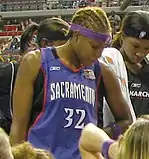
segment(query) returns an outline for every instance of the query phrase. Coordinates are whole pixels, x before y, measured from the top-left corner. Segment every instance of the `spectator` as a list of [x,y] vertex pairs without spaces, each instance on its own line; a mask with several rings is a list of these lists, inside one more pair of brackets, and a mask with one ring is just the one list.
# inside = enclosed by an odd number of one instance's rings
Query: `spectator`
[[32,22],[33,22],[31,18],[30,18],[28,22],[29,22],[30,25]]
[[87,4],[86,0],[81,0],[79,4],[79,8],[82,8],[87,6]]
[[24,25],[25,29],[29,24],[29,21],[27,20],[24,21]]
[[112,0],[106,0],[106,6],[108,7],[112,7]]
[[25,28],[24,23],[25,22],[21,21],[20,26],[20,30],[24,30]]
[[0,11],[2,11],[2,7],[3,7],[1,3],[0,4]]
[[16,18],[14,21],[14,24],[18,24],[18,22]]
[[95,5],[100,6],[98,7],[102,7],[103,1],[104,0],[95,0]]
[[129,128],[124,134],[124,135],[120,137],[118,141],[114,141],[110,139],[108,135],[102,130],[98,128],[94,125],[92,124],[88,124],[84,129],[81,136],[80,143],[80,150],[82,155],[82,159],[96,159],[100,157],[97,157],[98,153],[102,153],[105,159],[148,159],[149,155],[149,148],[148,150],[149,144],[148,140],[149,136],[149,132],[148,134],[149,128],[149,117],[148,115],[144,115],[137,119],[137,121],[132,124]]
[[38,149],[33,148],[32,145],[27,142],[20,144],[16,146],[12,147],[12,153],[14,157],[14,159],[54,159],[53,155],[50,153],[44,150]]
[[111,13],[109,17],[109,20],[111,24],[112,29],[112,33],[115,34],[119,29],[121,21],[121,17],[117,14],[116,13],[115,11],[111,11]]
[[10,25],[10,21],[8,19],[7,24],[8,25]]
[[3,129],[0,128],[0,159],[54,159],[53,155],[50,153],[44,150],[38,149],[33,148],[32,145],[26,142],[19,145],[17,145],[11,148],[9,141],[9,139],[7,135],[3,130]]
[[4,29],[4,21],[2,15],[0,15],[0,31],[3,31]]
[[12,156],[11,148],[8,137],[5,132],[4,132],[2,128],[0,128],[0,159],[13,159],[13,154]]

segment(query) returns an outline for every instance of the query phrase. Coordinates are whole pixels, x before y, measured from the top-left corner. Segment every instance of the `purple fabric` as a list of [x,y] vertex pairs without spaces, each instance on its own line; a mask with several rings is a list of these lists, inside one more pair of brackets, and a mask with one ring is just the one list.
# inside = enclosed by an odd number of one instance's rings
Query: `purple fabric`
[[70,29],[70,30],[75,31],[79,31],[80,33],[81,34],[89,38],[93,39],[97,41],[102,41],[106,43],[109,43],[111,40],[112,39],[110,35],[109,34],[105,34],[93,31],[92,30],[81,26],[82,25],[75,24],[71,24]]
[[112,129],[114,134],[113,137],[114,140],[117,140],[118,138],[122,133],[122,128],[118,125],[115,123],[111,122],[109,125]]
[[107,140],[109,141],[105,141],[102,146],[102,154],[105,159],[110,159],[109,156],[108,152],[109,150],[110,145],[114,143],[114,140]]

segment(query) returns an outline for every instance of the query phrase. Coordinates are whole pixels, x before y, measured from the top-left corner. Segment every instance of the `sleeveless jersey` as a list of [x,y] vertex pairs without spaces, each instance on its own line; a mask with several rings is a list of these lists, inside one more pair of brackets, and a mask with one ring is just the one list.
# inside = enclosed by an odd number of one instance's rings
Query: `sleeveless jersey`
[[128,75],[128,82],[130,94],[130,96],[134,109],[135,112],[137,117],[141,116],[139,115],[149,114],[149,88],[145,83],[145,81],[144,83],[146,77],[145,75],[143,81],[140,77],[140,75],[136,75],[131,72],[127,69]]
[[78,146],[78,142],[81,134],[82,128],[88,123],[92,123],[96,124],[96,119],[95,94],[96,86],[94,70],[94,66],[89,67],[74,71],[68,68],[58,57],[54,56],[54,51],[57,52],[52,48],[43,48],[41,54],[42,62],[41,67],[44,73],[44,96],[43,107],[42,111],[30,129],[28,135],[28,139],[35,147],[40,148],[51,151],[56,158],[61,159],[81,159],[79,152]]

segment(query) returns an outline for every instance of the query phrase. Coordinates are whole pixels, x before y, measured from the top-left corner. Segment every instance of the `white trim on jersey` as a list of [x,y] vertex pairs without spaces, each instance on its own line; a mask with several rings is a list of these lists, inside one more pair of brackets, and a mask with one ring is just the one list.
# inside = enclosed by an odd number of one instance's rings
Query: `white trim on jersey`
[[9,105],[11,117],[13,117],[12,108],[12,95],[13,89],[14,75],[15,71],[14,64],[11,62],[10,62],[12,70],[11,77],[10,90],[10,98],[9,102],[10,100]]

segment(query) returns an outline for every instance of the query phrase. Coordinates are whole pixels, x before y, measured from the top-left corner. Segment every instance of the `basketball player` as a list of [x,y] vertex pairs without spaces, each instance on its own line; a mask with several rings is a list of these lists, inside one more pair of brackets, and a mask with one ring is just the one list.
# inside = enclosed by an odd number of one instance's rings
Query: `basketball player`
[[[40,25],[36,24],[37,23],[32,23],[26,28],[21,37],[20,43],[20,48],[21,54],[24,54],[30,51],[31,50],[38,48],[43,48],[49,46],[58,46],[63,44],[68,40],[66,35],[68,31],[69,27],[69,24],[63,20],[58,18],[51,18],[47,19],[43,20]],[[33,41],[33,37],[35,32],[36,32],[36,41]]]
[[[149,12],[145,11],[133,11],[135,12],[130,12],[126,14],[122,22],[122,25],[119,33],[117,33],[113,40],[112,46],[115,48],[108,48],[105,52],[104,50],[102,55],[104,58],[109,67],[113,69],[117,76],[121,84],[121,89],[122,87],[123,92],[127,89],[126,86],[128,86],[129,90],[129,94],[133,107],[136,117],[139,117],[140,115],[149,114],[149,96],[148,77],[149,69],[148,60],[145,59],[149,52],[149,33],[148,29],[149,25]],[[105,114],[103,115],[106,117],[105,122],[105,126],[109,123],[114,121],[114,119],[111,114],[107,105],[104,109]],[[129,98],[127,97],[127,98],[129,102]],[[124,80],[125,78],[125,82],[123,82]]]
[[[23,33],[21,37],[21,41],[20,50],[22,55],[24,55],[28,50],[32,50],[36,49],[32,47],[32,43],[34,46],[41,47],[45,47],[53,45],[57,46],[58,45],[64,44],[67,40],[66,32],[67,32],[69,28],[69,24],[62,20],[62,19],[55,18],[51,18],[45,20],[39,25],[35,23],[30,24]],[[0,87],[0,104],[1,102],[0,111],[0,127],[2,127],[8,135],[9,133],[12,120],[12,111],[10,111],[12,107],[11,97],[13,92],[13,89],[17,72],[19,66],[19,62],[17,63],[6,63],[6,64],[1,62],[0,65],[0,82],[1,80]],[[38,80],[37,85],[35,92],[35,95],[32,106],[34,109],[32,112],[31,121],[29,125],[31,125],[34,120],[38,114],[37,114],[39,107],[42,109],[42,103],[43,95],[40,95],[42,91],[43,77],[44,79],[42,72],[40,72],[38,76]],[[36,32],[38,44],[32,42],[32,37],[34,33],[35,32]]]
[[[40,69],[43,71],[44,77],[44,97],[42,110],[30,129],[27,135],[27,139],[30,142],[36,147],[51,151],[54,154],[55,158],[62,159],[69,159],[71,158],[80,159],[80,156],[78,148],[78,141],[83,127],[90,122],[96,124],[96,118],[95,95],[96,85],[93,62],[100,57],[103,49],[111,38],[110,33],[110,27],[108,19],[104,11],[99,8],[94,9],[94,8],[87,7],[79,10],[73,16],[69,34],[69,40],[64,45],[54,48],[46,48],[39,50],[33,51],[25,55],[24,59],[22,61],[18,72],[14,91],[13,102],[13,120],[10,137],[12,144],[16,144],[26,140],[26,136],[25,135],[28,129],[28,125],[30,120],[32,103],[34,92],[34,88],[37,76]],[[114,112],[116,112],[120,118],[126,119],[126,123],[130,115],[127,104],[124,100],[119,88],[118,81],[115,81],[115,77],[109,69],[102,63],[101,68],[97,62],[99,69],[99,75],[101,70],[104,75],[104,79],[108,90],[113,90],[108,92],[113,99],[108,101],[113,102],[115,99],[112,93],[116,94],[122,106],[113,107]],[[110,126],[108,130],[111,130]]]
[[[128,81],[129,81],[128,85],[130,92],[130,97],[137,117],[141,116],[139,115],[149,114],[149,87],[145,84],[149,82],[148,81],[145,74],[141,79],[141,74],[143,74],[143,72],[147,70],[149,71],[148,63],[145,59],[149,52],[149,33],[148,29],[149,25],[149,12],[147,11],[136,11],[134,12],[128,13],[125,17],[122,23],[122,26],[120,32],[116,36],[113,41],[113,47],[115,47],[120,50],[121,55],[122,54],[126,68],[128,76]],[[127,36],[123,36],[124,33]]]

